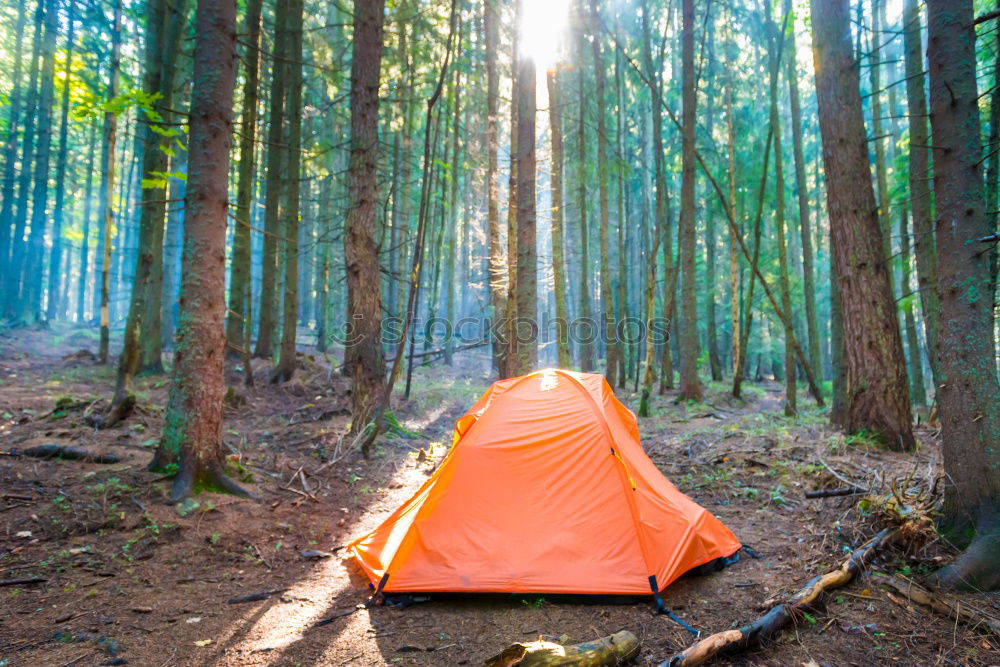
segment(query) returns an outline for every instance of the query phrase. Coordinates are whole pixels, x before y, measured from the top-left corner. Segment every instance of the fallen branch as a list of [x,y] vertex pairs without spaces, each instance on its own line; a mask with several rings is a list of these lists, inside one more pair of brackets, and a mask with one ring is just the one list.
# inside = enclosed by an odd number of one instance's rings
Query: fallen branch
[[969,607],[964,607],[957,603],[953,603],[932,594],[911,581],[893,577],[881,582],[893,589],[906,598],[916,603],[929,608],[935,612],[974,628],[985,628],[1000,638],[1000,622],[989,618]]
[[64,460],[75,460],[93,463],[106,464],[112,464],[120,462],[121,458],[112,454],[96,454],[83,449],[50,444],[27,448],[23,450],[11,450],[5,454],[13,456],[20,456],[44,459],[58,458]]
[[806,609],[819,599],[823,592],[841,587],[849,583],[867,564],[880,548],[895,541],[898,535],[898,529],[885,529],[856,550],[851,555],[838,569],[811,580],[784,603],[778,604],[760,618],[740,628],[717,633],[699,641],[663,662],[659,667],[691,667],[703,664],[721,652],[743,649],[772,634],[796,619]]
[[43,583],[47,581],[45,578],[37,577],[28,577],[26,578],[19,578],[0,580],[0,587],[4,587],[22,585],[29,585]]
[[809,491],[805,493],[805,498],[822,498],[835,497],[864,494],[869,490],[858,487],[845,487],[843,488],[824,489]]
[[275,589],[277,590],[266,591],[234,597],[227,600],[227,604],[235,604],[252,602],[266,600],[275,595],[285,592],[288,589]]
[[516,643],[509,646],[500,653],[485,662],[483,667],[602,667],[622,664],[639,654],[639,639],[632,633],[625,630],[591,642],[569,645],[565,645],[543,640],[527,643]]

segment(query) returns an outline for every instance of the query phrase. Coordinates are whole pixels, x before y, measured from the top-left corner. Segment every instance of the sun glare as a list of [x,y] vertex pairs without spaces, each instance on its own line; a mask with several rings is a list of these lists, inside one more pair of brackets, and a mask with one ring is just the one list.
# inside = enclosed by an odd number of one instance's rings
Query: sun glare
[[518,47],[523,55],[532,59],[539,71],[543,72],[555,64],[558,60],[568,32],[569,14],[569,0],[530,0],[523,5]]

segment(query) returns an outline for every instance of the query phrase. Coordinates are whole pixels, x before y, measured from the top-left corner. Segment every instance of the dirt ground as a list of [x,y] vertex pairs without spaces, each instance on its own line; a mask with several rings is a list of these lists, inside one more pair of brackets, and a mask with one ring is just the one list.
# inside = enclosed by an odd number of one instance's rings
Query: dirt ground
[[[0,667],[94,665],[478,665],[510,643],[552,633],[583,642],[627,628],[643,642],[637,665],[655,665],[691,642],[690,634],[643,602],[615,605],[511,596],[440,598],[406,608],[374,607],[317,624],[368,599],[368,581],[342,553],[311,559],[309,551],[329,552],[372,529],[413,492],[445,455],[453,422],[488,385],[486,357],[473,351],[458,356],[454,367],[435,365],[416,370],[412,399],[398,403],[396,415],[420,437],[382,440],[370,462],[345,450],[340,438],[347,426],[348,385],[322,356],[304,356],[295,380],[283,386],[268,385],[268,364],[255,361],[256,389],[243,389],[238,364],[230,369],[236,392],[227,409],[224,434],[234,473],[261,498],[255,502],[207,492],[183,508],[165,504],[170,481],[145,470],[161,429],[168,377],[147,377],[137,381],[138,412],[116,428],[95,431],[86,418],[105,409],[113,384],[113,369],[77,352],[98,347],[91,329],[0,332],[0,661]],[[830,431],[822,412],[810,406],[795,420],[783,417],[781,391],[768,383],[748,388],[746,404],[728,399],[723,385],[712,384],[705,404],[676,406],[670,393],[657,399],[654,416],[639,421],[646,451],[679,488],[719,516],[741,540],[761,554],[706,577],[681,579],[666,590],[665,601],[685,621],[707,633],[739,626],[755,618],[764,599],[797,590],[807,579],[835,568],[852,548],[877,532],[878,522],[855,497],[805,499],[806,490],[843,486],[842,480],[888,484],[891,479],[933,477],[940,463],[933,430],[919,429],[920,451],[914,455],[894,454]],[[872,569],[778,637],[757,649],[718,660],[717,665],[1000,665],[1000,638],[929,613],[890,595],[879,580],[887,575],[923,576],[952,553],[939,540],[912,553],[888,552]],[[16,451],[43,444],[66,445],[121,457],[115,464],[17,457]],[[962,601],[1000,618],[1000,598],[980,595]],[[619,389],[624,404],[637,405],[635,393]],[[11,585],[8,580],[36,578],[43,582]]]

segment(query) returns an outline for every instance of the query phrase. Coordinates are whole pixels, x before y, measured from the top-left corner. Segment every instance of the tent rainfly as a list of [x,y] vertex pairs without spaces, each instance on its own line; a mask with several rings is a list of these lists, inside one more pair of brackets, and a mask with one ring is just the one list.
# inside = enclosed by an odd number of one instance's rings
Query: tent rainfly
[[602,375],[550,369],[496,382],[456,424],[451,451],[420,489],[377,528],[347,547],[380,593],[442,592],[655,595],[690,569],[734,555],[742,545],[717,518],[675,488],[642,450],[635,415],[618,401]]

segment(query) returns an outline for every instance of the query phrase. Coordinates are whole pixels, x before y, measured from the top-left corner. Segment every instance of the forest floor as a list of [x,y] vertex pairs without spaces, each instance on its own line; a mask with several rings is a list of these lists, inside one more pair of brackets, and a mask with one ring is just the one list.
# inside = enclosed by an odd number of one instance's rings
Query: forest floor
[[[256,389],[243,389],[238,367],[229,369],[238,391],[225,414],[224,435],[235,473],[261,498],[257,502],[208,493],[183,508],[166,504],[170,481],[145,470],[160,433],[168,380],[164,375],[137,380],[138,412],[118,427],[101,432],[87,425],[85,415],[105,408],[115,373],[78,350],[97,350],[93,330],[59,328],[0,332],[0,579],[40,577],[43,583],[0,586],[0,665],[326,665],[478,665],[510,643],[553,633],[582,642],[626,628],[642,639],[640,665],[656,664],[690,643],[691,636],[644,601],[625,605],[584,604],[517,596],[441,598],[403,609],[373,606],[316,627],[316,622],[352,608],[369,598],[368,581],[343,551],[319,560],[301,555],[311,550],[329,552],[374,528],[432,472],[450,445],[452,424],[489,384],[486,354],[462,353],[451,368],[440,364],[417,369],[412,399],[398,403],[397,416],[422,438],[381,440],[370,462],[336,447],[348,421],[348,385],[321,356],[305,356],[292,383],[267,385],[268,364],[255,361]],[[834,433],[812,401],[794,420],[783,416],[781,388],[766,383],[747,387],[746,402],[733,401],[722,384],[711,384],[705,404],[676,405],[671,394],[656,398],[654,416],[639,421],[645,449],[677,487],[719,516],[740,540],[760,553],[711,576],[683,578],[666,589],[665,603],[690,624],[711,633],[755,619],[761,602],[838,566],[850,549],[875,533],[875,521],[859,510],[858,497],[805,500],[804,491],[844,485],[830,471],[857,482],[936,474],[939,448],[932,430],[919,428],[920,452],[898,455]],[[722,665],[1000,665],[999,638],[893,600],[878,580],[889,573],[919,577],[950,553],[939,541],[910,558],[891,551],[851,585],[830,595],[828,604],[760,648],[719,660]],[[8,454],[43,443],[73,446],[121,457],[115,465],[28,458]],[[994,617],[1000,616],[1000,599],[981,596],[965,599]],[[232,598],[266,592],[267,599],[230,604]],[[623,403],[635,406],[635,393],[618,390]]]

